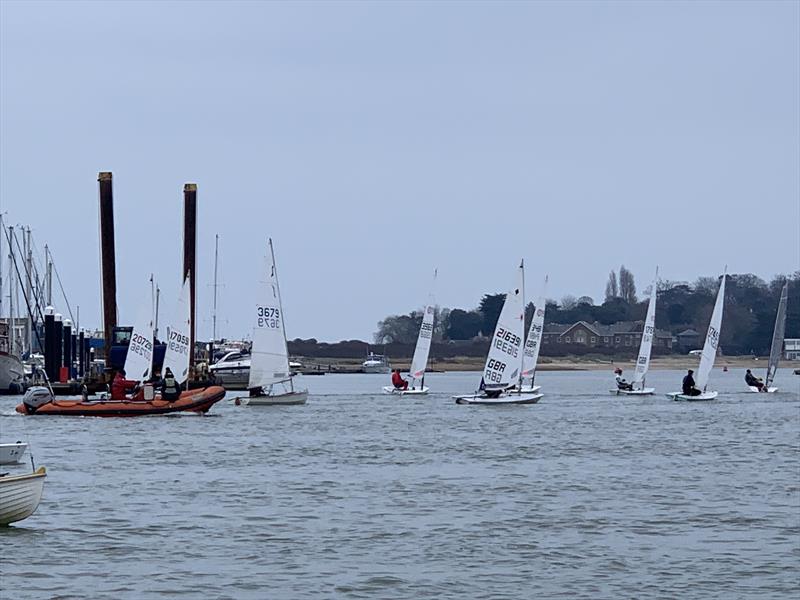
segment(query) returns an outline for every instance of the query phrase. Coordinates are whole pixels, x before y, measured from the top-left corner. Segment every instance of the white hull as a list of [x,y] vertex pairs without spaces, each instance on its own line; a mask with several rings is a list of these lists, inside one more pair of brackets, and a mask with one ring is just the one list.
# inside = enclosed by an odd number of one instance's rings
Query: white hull
[[390,367],[383,365],[362,365],[362,369],[363,373],[372,374],[387,374],[391,372]]
[[19,463],[27,448],[27,444],[22,442],[13,443],[0,444],[0,465],[6,465]]
[[244,397],[240,398],[241,404],[255,406],[275,406],[298,405],[306,404],[308,393],[307,389],[300,391],[296,391],[279,394],[272,394],[260,396],[248,397]]
[[501,405],[520,404],[535,404],[544,396],[541,394],[529,394],[512,392],[502,394],[496,398],[491,398],[481,394],[474,394],[453,396],[457,404],[486,405],[493,405],[497,406]]
[[701,394],[696,396],[692,396],[686,395],[682,393],[670,393],[666,395],[669,398],[676,401],[707,401],[716,399],[718,396],[718,392],[714,391],[709,392],[705,392]]
[[16,357],[4,352],[0,354],[0,391],[9,391],[13,393],[23,393],[22,387],[24,380],[24,364]]
[[609,390],[611,394],[618,395],[629,395],[633,396],[644,395],[653,395],[655,391],[655,388],[644,388],[640,390],[620,390],[622,389]]
[[[528,386],[523,385],[520,391],[523,394],[534,394],[538,393],[541,387],[540,385]],[[515,388],[512,388],[513,392],[517,390],[516,386]]]
[[428,395],[429,388],[425,386],[418,388],[414,389],[410,388],[405,390],[396,388],[392,386],[384,386],[382,389],[385,394],[402,395]]
[[774,393],[778,391],[778,388],[773,386],[774,387],[770,387],[764,392],[760,392],[757,387],[752,386],[748,386],[748,390],[749,392],[758,393]]
[[0,525],[6,525],[26,518],[35,512],[41,499],[46,473],[44,467],[40,467],[35,473],[20,475],[0,477]]

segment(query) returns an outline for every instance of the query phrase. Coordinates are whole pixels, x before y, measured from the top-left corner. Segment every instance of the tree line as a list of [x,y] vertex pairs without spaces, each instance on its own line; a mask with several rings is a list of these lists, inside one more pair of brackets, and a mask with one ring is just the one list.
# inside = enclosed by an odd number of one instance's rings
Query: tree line
[[[777,275],[769,283],[754,274],[737,274],[728,276],[720,346],[725,354],[765,354],[769,352],[779,296],[784,283],[789,282],[786,330],[786,338],[800,337],[800,270],[790,275]],[[597,305],[591,297],[566,295],[559,301],[547,299],[545,324],[554,323],[571,324],[581,320],[609,325],[621,321],[644,321],[652,285],[647,287],[641,300],[637,297],[634,275],[622,265],[618,273],[612,270],[608,278],[603,302]],[[699,277],[694,283],[664,280],[657,283],[656,327],[675,335],[689,328],[699,332],[701,341],[705,335],[720,281],[720,277]],[[476,308],[437,308],[433,340],[437,342],[462,341],[492,334],[504,302],[505,293],[484,294]],[[391,315],[379,322],[374,341],[379,344],[413,344],[416,340],[422,318],[422,310],[416,310],[404,315]],[[529,303],[526,308],[526,332],[534,311],[534,303]]]

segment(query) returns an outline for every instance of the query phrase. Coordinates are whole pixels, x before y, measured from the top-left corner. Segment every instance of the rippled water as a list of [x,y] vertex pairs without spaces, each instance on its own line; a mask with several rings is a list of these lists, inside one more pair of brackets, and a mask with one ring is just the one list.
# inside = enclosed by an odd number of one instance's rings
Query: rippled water
[[331,375],[304,378],[312,394],[306,407],[248,408],[220,402],[209,415],[128,419],[24,417],[12,413],[16,398],[0,398],[2,441],[31,440],[37,463],[49,467],[43,500],[35,516],[0,531],[2,598],[150,598],[173,594],[188,598],[458,598],[607,597],[785,598],[800,592],[800,378],[783,370],[776,382],[787,391],[773,395],[743,394],[741,373],[713,373],[722,401],[691,404],[669,402],[662,393],[676,390],[683,373],[656,371],[648,380],[662,395],[635,400],[608,395],[609,372],[542,373],[537,379],[546,394],[539,405],[497,408],[456,406],[448,395],[474,389],[476,373],[430,374],[426,381],[437,394],[404,400],[375,393],[389,376]]

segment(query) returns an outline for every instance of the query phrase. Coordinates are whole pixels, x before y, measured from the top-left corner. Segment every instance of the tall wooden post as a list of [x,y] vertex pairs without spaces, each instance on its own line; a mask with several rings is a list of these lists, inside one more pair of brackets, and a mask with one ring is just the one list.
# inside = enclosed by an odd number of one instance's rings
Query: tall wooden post
[[104,336],[104,346],[106,365],[110,364],[110,356],[113,337],[113,331],[117,324],[115,254],[113,204],[112,179],[112,172],[100,172],[98,176],[100,203],[100,231],[101,253],[101,282],[103,294]]
[[196,283],[197,279],[196,258],[196,210],[197,186],[193,183],[186,183],[184,187],[184,242],[183,255],[184,261],[183,278],[190,274],[190,310],[191,318],[189,354],[190,362],[190,372],[192,372],[195,363],[194,358],[195,351],[196,319]]

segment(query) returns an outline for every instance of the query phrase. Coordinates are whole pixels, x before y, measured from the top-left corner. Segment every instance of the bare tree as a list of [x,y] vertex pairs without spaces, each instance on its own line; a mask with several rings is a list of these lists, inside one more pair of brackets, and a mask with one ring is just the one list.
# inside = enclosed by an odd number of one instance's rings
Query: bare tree
[[635,304],[637,301],[636,292],[636,288],[633,274],[622,265],[619,271],[619,296],[629,304]]
[[619,290],[616,273],[613,269],[609,275],[608,281],[606,286],[605,295],[605,300],[608,301],[619,296]]

